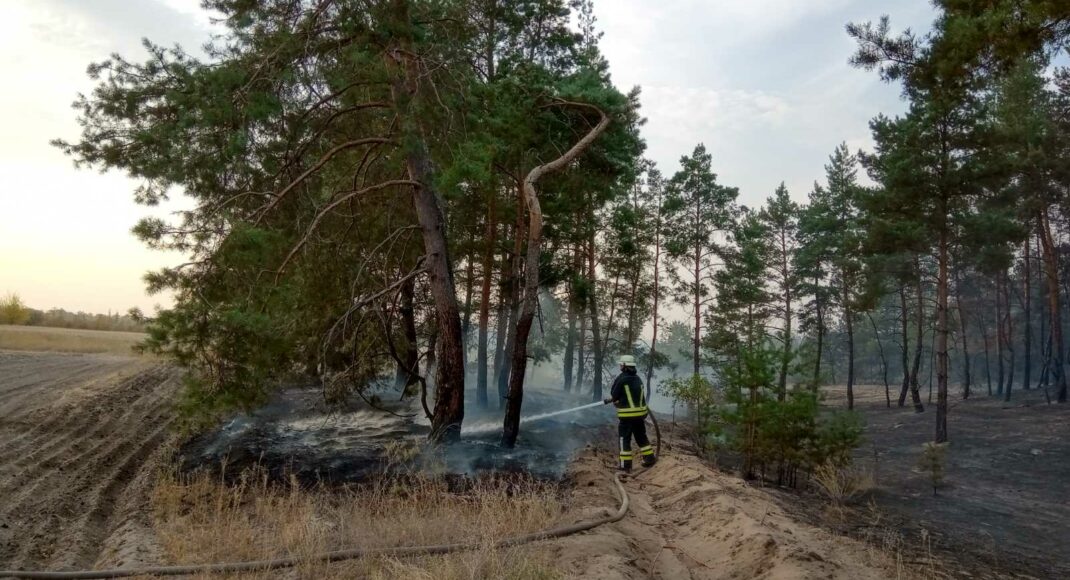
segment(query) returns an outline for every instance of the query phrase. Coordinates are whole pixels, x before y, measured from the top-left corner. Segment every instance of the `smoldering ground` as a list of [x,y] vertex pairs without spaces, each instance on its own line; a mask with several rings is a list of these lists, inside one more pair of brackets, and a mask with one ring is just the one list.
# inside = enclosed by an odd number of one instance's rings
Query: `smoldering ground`
[[[489,410],[478,409],[474,392],[468,395],[462,439],[455,443],[433,446],[426,443],[430,427],[417,401],[380,402],[377,409],[358,399],[341,408],[326,406],[319,388],[288,388],[277,393],[267,405],[251,413],[237,415],[217,428],[192,439],[180,448],[180,469],[184,472],[205,469],[233,478],[254,465],[279,481],[293,476],[303,483],[359,483],[369,480],[388,468],[418,470],[442,475],[467,477],[493,473],[527,474],[538,479],[560,479],[564,474],[569,461],[577,450],[607,435],[615,417],[611,407],[594,406],[574,412],[524,421],[516,448],[506,449],[499,445],[503,413],[492,399]],[[531,418],[591,403],[588,395],[580,396],[532,387],[524,395],[523,418]],[[399,456],[397,448],[412,450]]]

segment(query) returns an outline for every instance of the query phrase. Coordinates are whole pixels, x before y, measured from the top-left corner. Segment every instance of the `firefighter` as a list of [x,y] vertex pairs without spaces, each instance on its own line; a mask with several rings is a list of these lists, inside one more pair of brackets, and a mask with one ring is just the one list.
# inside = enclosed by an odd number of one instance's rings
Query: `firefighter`
[[619,471],[630,472],[633,464],[633,454],[631,441],[633,437],[638,445],[643,467],[652,467],[656,462],[656,457],[646,433],[645,421],[648,413],[644,386],[637,373],[634,357],[630,355],[622,355],[619,360],[621,373],[616,378],[611,389],[611,397],[603,400],[606,405],[611,403],[616,406],[619,423],[618,431],[619,437]]

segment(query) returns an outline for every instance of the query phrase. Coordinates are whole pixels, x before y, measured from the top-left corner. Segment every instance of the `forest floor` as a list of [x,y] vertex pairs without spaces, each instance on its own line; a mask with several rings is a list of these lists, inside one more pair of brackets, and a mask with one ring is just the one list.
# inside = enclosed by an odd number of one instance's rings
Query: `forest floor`
[[[866,441],[856,453],[856,463],[874,473],[877,486],[872,495],[873,503],[836,527],[852,536],[872,538],[874,529],[883,528],[882,538],[896,531],[910,557],[923,559],[930,551],[945,560],[954,577],[995,578],[1070,578],[1070,563],[1064,556],[1070,529],[1070,405],[1047,404],[1043,390],[1014,391],[1010,403],[975,390],[973,398],[963,401],[957,388],[952,389],[948,421],[950,444],[946,452],[944,483],[934,493],[931,476],[918,467],[923,443],[933,440],[936,407],[926,404],[925,412],[917,415],[910,405],[897,409],[893,386],[891,409],[887,408],[883,386],[856,387],[856,409],[866,418]],[[829,389],[825,404],[838,409],[846,406],[844,388]],[[882,520],[875,528],[864,521]]]
[[[590,443],[578,452],[561,482],[526,481],[513,475],[480,479],[461,491],[442,479],[405,477],[377,486],[308,486],[272,483],[254,472],[234,483],[204,474],[179,475],[170,467],[177,447],[169,405],[179,385],[180,372],[153,359],[123,356],[0,351],[0,568],[62,569],[208,561],[307,554],[340,547],[406,545],[463,539],[489,543],[501,537],[585,519],[615,509],[612,418],[584,434]],[[666,448],[659,464],[625,479],[632,507],[625,519],[576,536],[505,550],[486,549],[449,556],[408,560],[378,559],[325,566],[308,563],[288,572],[242,576],[261,578],[346,578],[361,574],[374,578],[768,578],[930,578],[965,569],[943,564],[955,545],[987,552],[985,525],[1007,530],[1007,556],[989,557],[1003,569],[1025,566],[1066,534],[1066,515],[1053,458],[1066,453],[1065,441],[1037,442],[1037,420],[1010,423],[1026,431],[984,431],[998,412],[1033,411],[1051,421],[1066,420],[1052,408],[1006,409],[994,401],[977,400],[979,429],[985,448],[1029,457],[1001,460],[1007,474],[1024,473],[1028,484],[974,491],[960,467],[972,454],[952,452],[948,488],[934,501],[907,465],[928,432],[929,417],[872,408],[871,439],[903,441],[902,451],[879,451],[881,523],[930,530],[934,555],[922,559],[901,544],[850,539],[820,516],[819,502],[797,493],[757,486],[711,467],[680,443]],[[1014,529],[994,517],[974,516],[961,541],[926,518],[943,517],[973,500],[946,500],[982,492],[989,510],[1030,509]],[[967,411],[961,404],[952,411],[952,435],[966,447]],[[894,435],[881,434],[879,416],[899,416],[887,425]],[[398,445],[388,452],[402,464],[410,450]]]

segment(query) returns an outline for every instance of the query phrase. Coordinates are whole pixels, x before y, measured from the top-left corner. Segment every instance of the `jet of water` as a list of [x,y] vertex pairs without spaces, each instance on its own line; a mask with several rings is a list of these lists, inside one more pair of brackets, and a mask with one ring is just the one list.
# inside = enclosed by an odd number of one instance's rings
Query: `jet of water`
[[[604,403],[600,401],[572,408],[550,412],[543,413],[528,417],[522,417],[519,424],[524,424],[556,416],[575,412],[603,405]],[[462,433],[469,435],[476,435],[488,433],[503,428],[499,422],[494,424],[481,424],[463,428]]]

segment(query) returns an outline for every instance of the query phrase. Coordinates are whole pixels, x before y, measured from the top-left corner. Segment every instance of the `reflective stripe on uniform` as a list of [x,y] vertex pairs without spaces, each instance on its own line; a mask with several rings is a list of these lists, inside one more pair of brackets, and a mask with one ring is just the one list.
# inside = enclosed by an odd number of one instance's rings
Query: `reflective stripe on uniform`
[[641,455],[645,456],[649,456],[654,454],[654,450],[652,446],[648,445],[646,446],[641,447],[640,451]]
[[640,405],[636,405],[632,395],[631,390],[627,384],[623,389],[626,396],[628,406],[623,408],[618,408],[617,415],[622,418],[640,417],[647,414],[647,410],[645,398],[645,393],[641,388],[640,401]]

